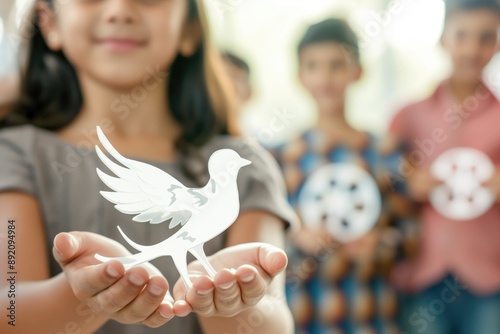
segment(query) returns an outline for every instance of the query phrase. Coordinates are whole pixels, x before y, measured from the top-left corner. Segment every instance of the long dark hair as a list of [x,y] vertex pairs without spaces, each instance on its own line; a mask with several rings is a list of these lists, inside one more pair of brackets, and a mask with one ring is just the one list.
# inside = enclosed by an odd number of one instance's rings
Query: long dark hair
[[[183,151],[199,146],[216,134],[239,134],[234,119],[234,107],[226,90],[230,89],[219,59],[220,57],[209,41],[208,26],[201,2],[194,0],[187,0],[189,4],[188,20],[199,20],[204,36],[196,52],[190,57],[178,55],[171,66],[169,73],[168,97],[171,113],[183,129],[183,133],[177,144]],[[27,49],[27,63],[23,71],[20,98],[13,110],[2,122],[1,127],[24,124],[30,124],[49,130],[56,131],[70,124],[81,110],[83,99],[75,70],[62,51],[55,52],[47,46],[38,23],[38,18],[34,7],[33,12],[26,25],[30,27]],[[52,5],[53,0],[37,0],[47,2]]]

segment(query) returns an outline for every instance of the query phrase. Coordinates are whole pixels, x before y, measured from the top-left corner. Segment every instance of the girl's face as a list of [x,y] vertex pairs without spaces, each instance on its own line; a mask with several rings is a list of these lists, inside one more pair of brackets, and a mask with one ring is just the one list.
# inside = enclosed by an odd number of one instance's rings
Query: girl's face
[[39,7],[40,26],[50,48],[54,50],[62,50],[77,72],[80,78],[84,77],[117,89],[128,89],[141,84],[151,75],[151,71],[162,72],[167,70],[179,52],[188,55],[194,52],[199,41],[194,24],[188,22],[188,0],[52,0],[55,5],[51,8],[45,5]]

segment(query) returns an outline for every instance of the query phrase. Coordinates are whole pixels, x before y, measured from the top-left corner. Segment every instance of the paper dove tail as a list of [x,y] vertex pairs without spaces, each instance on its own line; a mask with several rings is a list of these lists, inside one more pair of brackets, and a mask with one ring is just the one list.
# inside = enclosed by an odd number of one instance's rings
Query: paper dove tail
[[160,256],[165,255],[157,252],[151,252],[152,246],[147,246],[138,244],[133,241],[124,233],[122,229],[118,226],[117,228],[122,236],[127,242],[131,246],[140,252],[136,254],[128,256],[111,258],[102,256],[98,254],[94,254],[96,259],[102,262],[107,262],[112,260],[116,260],[122,263],[127,271],[134,266],[150,261]]
[[[123,231],[118,225],[117,228],[122,236],[126,241],[129,245],[138,251],[143,252],[148,248],[148,246],[142,245],[139,244],[130,239]],[[150,245],[149,248],[151,247]]]
[[173,255],[168,252],[169,248],[166,243],[169,239],[163,241],[158,244],[149,246],[143,245],[138,244],[132,240],[124,233],[122,229],[118,226],[117,228],[122,236],[129,245],[140,252],[136,254],[123,257],[105,257],[98,254],[94,254],[96,259],[102,262],[107,262],[112,260],[116,260],[122,263],[127,270],[135,266],[162,256]]
[[142,252],[133,255],[122,257],[105,257],[98,254],[94,256],[97,260],[104,263],[110,261],[115,260],[121,262],[124,266],[125,270],[128,270],[133,267],[152,260],[158,257],[158,255],[151,253]]

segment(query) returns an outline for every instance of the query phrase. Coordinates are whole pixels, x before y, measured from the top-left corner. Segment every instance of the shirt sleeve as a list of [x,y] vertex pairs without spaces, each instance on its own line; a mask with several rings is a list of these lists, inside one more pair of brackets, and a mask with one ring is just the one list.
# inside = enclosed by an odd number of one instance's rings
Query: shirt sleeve
[[241,156],[251,161],[252,164],[241,169],[238,184],[241,204],[240,208],[241,212],[252,210],[262,210],[270,213],[282,219],[286,224],[288,228],[298,226],[298,218],[293,210],[287,201],[285,184],[276,161],[267,151],[254,142],[244,141],[238,149]]
[[26,143],[27,138],[23,137],[21,131],[7,129],[9,130],[0,130],[0,191],[19,191],[31,194],[35,193],[32,168],[30,166],[30,155],[24,146],[22,145]]

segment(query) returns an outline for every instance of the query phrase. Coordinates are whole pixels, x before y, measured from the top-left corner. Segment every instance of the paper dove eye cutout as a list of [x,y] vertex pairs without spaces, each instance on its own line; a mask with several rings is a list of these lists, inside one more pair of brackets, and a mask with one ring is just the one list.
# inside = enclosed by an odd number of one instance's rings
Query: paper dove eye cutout
[[324,224],[331,235],[337,240],[345,243],[360,238],[370,231],[379,219],[381,211],[381,196],[375,180],[364,170],[353,164],[346,164],[334,163],[322,167],[315,171],[305,182],[298,199],[298,208],[305,225],[312,228],[316,228]]
[[177,232],[167,239],[154,245],[141,245],[134,242],[117,226],[119,231],[127,243],[140,253],[128,256],[111,258],[96,254],[95,258],[102,262],[117,260],[121,262],[127,270],[136,265],[164,256],[171,256],[175,265],[187,288],[192,286],[187,269],[187,252],[191,253],[203,266],[212,278],[217,274],[207,259],[203,248],[204,244],[229,228],[238,216],[240,207],[237,183],[237,176],[241,167],[249,165],[250,161],[242,158],[234,150],[222,149],[213,153],[208,162],[210,179],[204,188],[188,188],[169,174],[151,165],[123,157],[110,143],[100,128],[97,127],[98,138],[107,152],[123,166],[118,165],[105,155],[96,144],[96,151],[99,158],[117,177],[113,177],[96,168],[99,177],[112,191],[100,191],[101,195],[114,204],[116,209],[122,213],[134,215],[133,222],[157,224],[168,221],[171,229],[179,225],[183,226]]
[[494,165],[486,154],[474,149],[466,148],[454,148],[443,153],[435,160],[431,167],[431,173],[438,179],[445,183],[433,189],[430,195],[430,202],[437,211],[444,216],[450,219],[460,221],[473,219],[478,217],[485,213],[491,207],[495,201],[495,197],[491,191],[481,185],[492,178],[494,171]]

